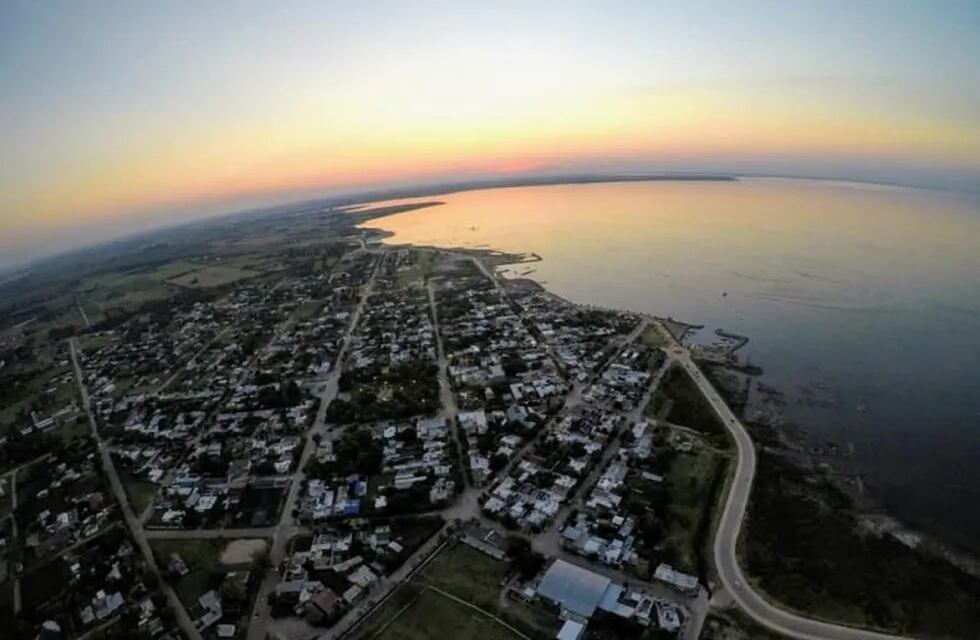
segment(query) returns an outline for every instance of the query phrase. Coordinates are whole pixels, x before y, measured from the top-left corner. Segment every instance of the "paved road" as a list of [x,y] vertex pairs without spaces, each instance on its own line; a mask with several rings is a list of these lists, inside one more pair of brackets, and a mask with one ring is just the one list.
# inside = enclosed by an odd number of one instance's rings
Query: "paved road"
[[196,529],[151,529],[145,530],[145,534],[148,539],[212,539],[225,538],[229,539],[246,538],[264,538],[273,536],[277,527],[258,527],[256,528]]
[[[902,637],[843,626],[799,616],[772,605],[753,589],[738,563],[737,542],[747,507],[756,468],[756,452],[750,436],[744,427],[690,357],[689,352],[670,337],[668,351],[670,358],[686,370],[727,428],[736,442],[738,456],[736,469],[714,543],[714,561],[724,589],[745,613],[761,625],[784,635],[802,640],[894,640]],[[657,323],[663,334],[670,335],[664,327]]]
[[[18,504],[17,491],[17,478],[19,467],[12,470],[9,474],[9,480],[11,495],[11,509],[9,514],[11,525],[11,540],[17,542],[19,535],[16,514]],[[13,608],[15,617],[20,614],[22,606],[20,574],[15,577],[13,588]]]
[[448,360],[444,351],[439,322],[436,298],[432,278],[426,285],[436,343],[437,351],[438,381],[442,417],[447,421],[456,443],[457,461],[461,466],[465,488],[473,484],[468,462],[468,451],[463,445],[460,432],[461,428],[456,421],[458,409],[454,394],[448,376]]
[[273,529],[270,559],[273,570],[267,572],[255,600],[252,619],[247,636],[247,640],[261,640],[265,638],[271,617],[271,609],[267,603],[268,594],[274,590],[280,579],[277,571],[285,556],[289,540],[300,528],[295,524],[293,514],[302,484],[305,478],[305,468],[316,447],[313,441],[314,435],[324,436],[326,410],[330,403],[337,396],[343,360],[349,347],[351,338],[373,288],[378,265],[376,263],[346,330],[332,371],[324,384],[319,398],[320,402],[313,424],[306,437],[298,466],[289,489],[279,524]]
[[[91,434],[96,442],[103,466],[114,494],[120,505],[125,523],[142,555],[147,566],[154,574],[161,575],[140,522],[129,503],[128,497],[124,489],[114,465],[109,448],[102,439],[91,407],[87,390],[78,358],[76,341],[71,337],[69,344],[71,357],[84,411],[86,412],[90,424]],[[183,604],[169,584],[161,579],[159,585],[174,612],[177,623],[186,636],[192,640],[203,640]]]

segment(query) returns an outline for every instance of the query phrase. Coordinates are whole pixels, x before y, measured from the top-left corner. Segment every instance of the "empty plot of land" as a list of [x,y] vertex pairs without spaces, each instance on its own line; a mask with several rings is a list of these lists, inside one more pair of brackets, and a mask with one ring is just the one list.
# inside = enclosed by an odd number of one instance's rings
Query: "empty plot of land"
[[661,419],[695,430],[709,436],[710,440],[716,447],[723,448],[730,446],[730,439],[722,423],[695,383],[681,366],[673,366],[665,377],[663,383],[645,412],[650,417]]
[[[214,575],[220,576],[231,569],[248,570],[254,569],[250,560],[232,565],[224,562],[224,553],[235,541],[226,544],[222,541],[214,539],[199,539],[195,540],[152,540],[151,545],[159,565],[164,568],[170,566],[170,556],[175,553],[179,555],[190,571],[185,576],[171,576],[170,578],[181,601],[187,606],[193,605],[202,594],[218,586],[214,582]],[[259,542],[266,543],[260,538]]]
[[[557,614],[540,607],[511,599],[503,593],[505,580],[509,571],[507,563],[495,560],[463,544],[456,544],[445,549],[362,623],[354,637],[363,640],[382,638],[388,640],[445,637],[479,640],[486,638],[518,638],[522,637],[507,629],[507,624],[530,638],[553,638],[560,626]],[[456,601],[453,596],[481,610],[477,611]],[[442,621],[433,629],[427,621]]]
[[200,288],[216,287],[259,275],[258,272],[236,266],[212,265],[188,272],[169,279],[167,281],[178,286]]
[[244,564],[252,562],[255,557],[266,549],[266,542],[262,539],[241,539],[229,542],[222,553],[220,559],[221,563],[229,565]]
[[[84,310],[89,322],[94,324],[104,320],[115,310],[133,310],[150,301],[166,299],[175,293],[178,289],[163,281],[167,278],[158,277],[155,273],[127,273],[119,272],[99,275],[85,280],[79,285],[74,300],[77,305],[75,309],[77,315],[79,307]],[[179,270],[171,272],[173,276],[194,266],[183,263]],[[84,324],[82,317],[77,317],[77,324]]]
[[691,573],[700,573],[709,537],[712,514],[723,477],[727,460],[725,456],[701,445],[692,453],[684,453],[674,456],[664,474],[668,490],[668,506],[665,522],[665,546],[673,565]]
[[449,637],[460,640],[517,640],[523,637],[513,632],[492,618],[430,589],[425,589],[417,600],[399,614],[372,637],[381,640],[428,640],[439,637]]

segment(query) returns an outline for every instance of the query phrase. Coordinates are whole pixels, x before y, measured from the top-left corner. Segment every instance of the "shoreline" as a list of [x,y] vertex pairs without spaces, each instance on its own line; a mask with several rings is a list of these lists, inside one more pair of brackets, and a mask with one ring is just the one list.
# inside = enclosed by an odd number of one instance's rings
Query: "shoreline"
[[[859,470],[837,469],[822,455],[810,451],[805,442],[805,430],[799,427],[787,429],[778,424],[765,424],[779,439],[786,448],[786,460],[802,473],[809,474],[819,473],[852,500],[851,511],[864,528],[860,533],[891,537],[922,557],[940,560],[970,576],[980,579],[980,558],[950,542],[946,542],[936,535],[909,525],[890,515],[863,484]],[[447,247],[384,242],[394,233],[359,225],[359,231],[381,231],[383,244],[441,251],[461,252],[486,258],[493,268],[544,260],[539,254],[530,252],[517,254],[486,248],[460,247]],[[709,364],[738,373],[751,379],[759,376],[763,370],[756,365],[747,366],[740,362],[736,352],[751,340],[748,336],[719,330],[714,332],[727,343],[725,349],[726,359],[722,362],[703,359],[704,364]],[[589,304],[571,301],[547,289],[546,284],[534,278],[533,274],[513,276],[499,274],[509,286],[530,286],[558,299],[586,308],[607,308]],[[679,342],[705,327],[704,326],[656,316]],[[833,451],[843,450],[840,445],[827,440],[823,444]],[[779,397],[783,394],[777,388],[763,384],[763,388]],[[754,438],[756,447],[762,449],[765,445]],[[737,413],[744,414],[744,408],[739,408]],[[855,484],[861,486],[855,491]]]

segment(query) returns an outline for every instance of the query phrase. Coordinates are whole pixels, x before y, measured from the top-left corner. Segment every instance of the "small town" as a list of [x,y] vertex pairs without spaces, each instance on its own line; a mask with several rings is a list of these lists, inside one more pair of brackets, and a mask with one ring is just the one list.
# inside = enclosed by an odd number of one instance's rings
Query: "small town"
[[492,252],[384,245],[368,230],[325,243],[265,252],[229,276],[230,260],[215,256],[157,268],[171,281],[187,282],[171,299],[147,302],[123,317],[106,314],[81,334],[44,343],[17,343],[42,365],[34,372],[43,388],[15,412],[16,428],[3,440],[1,581],[18,637],[279,640],[400,637],[400,627],[429,638],[441,616],[474,616],[500,628],[472,638],[698,638],[706,621],[708,595],[704,587],[705,524],[720,496],[710,479],[724,460],[710,434],[666,419],[686,396],[668,389],[679,367],[668,353],[684,337],[683,325],[640,314],[575,305],[528,279],[502,276],[497,267],[534,258]]

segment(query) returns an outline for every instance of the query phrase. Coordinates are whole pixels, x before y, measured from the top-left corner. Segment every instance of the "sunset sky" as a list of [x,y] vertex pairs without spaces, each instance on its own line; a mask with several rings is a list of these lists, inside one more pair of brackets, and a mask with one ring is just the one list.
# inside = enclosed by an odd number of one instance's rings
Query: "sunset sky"
[[532,172],[699,170],[745,171],[873,179],[980,191],[980,2],[830,2],[444,2],[7,2],[0,4],[0,263],[8,265],[76,244],[193,217],[361,187]]

